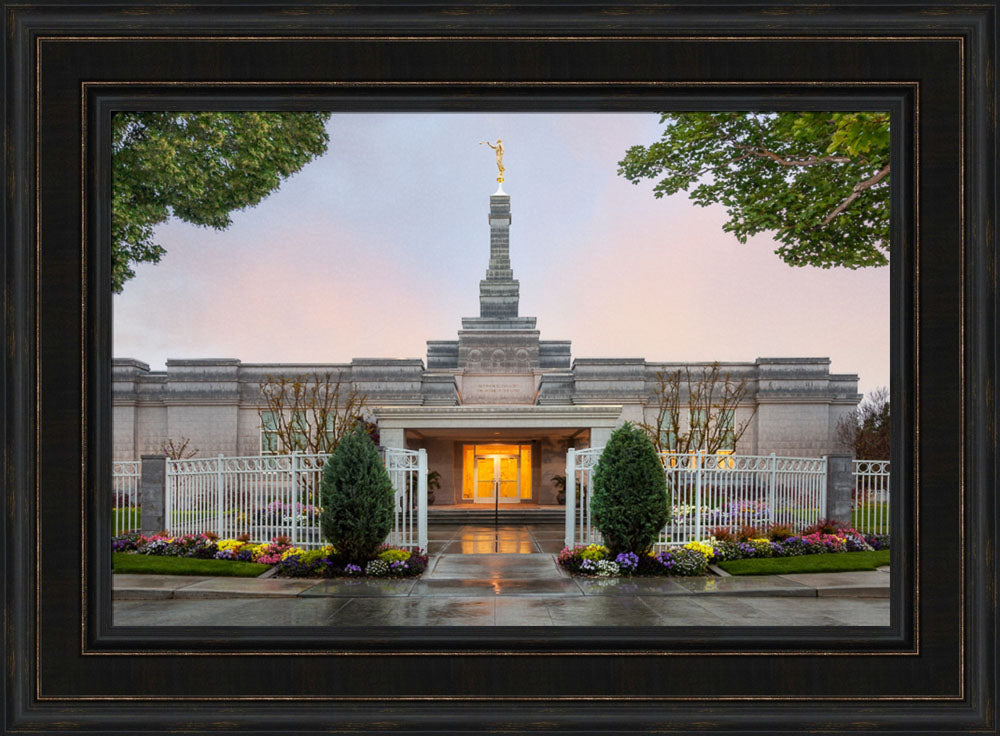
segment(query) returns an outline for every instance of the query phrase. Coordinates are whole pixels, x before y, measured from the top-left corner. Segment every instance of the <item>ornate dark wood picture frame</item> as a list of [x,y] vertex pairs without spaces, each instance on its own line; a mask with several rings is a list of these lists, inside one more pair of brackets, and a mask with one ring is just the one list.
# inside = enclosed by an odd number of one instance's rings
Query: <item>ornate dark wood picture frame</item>
[[[405,2],[354,6],[304,2],[286,5],[5,3],[4,439],[4,732],[523,732],[562,733],[685,732],[996,732],[996,640],[996,4],[683,5],[420,5]],[[379,627],[352,630],[112,626],[107,481],[110,477],[110,119],[117,109],[451,110],[880,109],[892,114],[891,332],[894,484],[891,621],[889,628],[675,628]]]

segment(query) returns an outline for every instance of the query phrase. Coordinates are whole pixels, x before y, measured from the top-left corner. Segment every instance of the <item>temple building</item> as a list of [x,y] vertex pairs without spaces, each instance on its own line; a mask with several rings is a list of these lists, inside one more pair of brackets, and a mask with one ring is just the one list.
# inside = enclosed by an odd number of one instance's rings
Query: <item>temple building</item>
[[[440,487],[435,494],[435,506],[487,503],[554,505],[558,486],[552,477],[565,474],[567,449],[602,446],[614,428],[624,422],[650,420],[656,409],[657,374],[686,368],[703,369],[707,364],[655,362],[640,358],[573,358],[570,339],[541,340],[535,317],[519,315],[519,285],[510,264],[511,199],[500,187],[489,201],[490,250],[485,278],[480,281],[479,316],[463,318],[455,340],[427,340],[426,360],[359,358],[340,364],[253,364],[234,359],[167,360],[165,371],[152,371],[140,360],[125,358],[113,360],[113,459],[128,460],[159,451],[163,442],[187,437],[200,456],[261,454],[273,449],[260,385],[268,375],[339,374],[368,400],[384,446],[427,449],[429,470],[439,473]],[[811,457],[839,451],[835,430],[838,420],[858,406],[858,375],[830,373],[829,358],[790,357],[720,364],[721,371],[737,381],[746,380],[746,393],[730,421],[750,420],[734,451],[742,454]]]

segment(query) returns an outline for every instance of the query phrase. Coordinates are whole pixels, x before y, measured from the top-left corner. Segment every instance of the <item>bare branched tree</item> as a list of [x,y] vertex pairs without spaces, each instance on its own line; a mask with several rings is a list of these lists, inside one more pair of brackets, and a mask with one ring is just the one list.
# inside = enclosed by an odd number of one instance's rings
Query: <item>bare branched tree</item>
[[[748,380],[744,378],[737,380],[728,373],[722,372],[719,363],[715,362],[699,371],[687,367],[672,372],[660,371],[656,372],[657,384],[653,398],[656,414],[653,422],[642,422],[638,425],[648,434],[658,452],[671,452],[684,453],[702,451],[712,454],[720,451],[735,450],[736,444],[749,427],[756,412],[755,405],[749,415],[736,422],[736,410],[746,398],[749,389]],[[688,422],[682,430],[682,411],[687,411]]]
[[836,426],[837,440],[846,448],[853,450],[857,459],[890,459],[890,412],[889,393],[887,387],[879,387],[869,393],[859,406],[853,411],[839,420]]
[[314,454],[331,454],[348,430],[358,421],[364,421],[363,413],[366,406],[366,397],[345,381],[343,372],[316,373],[290,377],[268,374],[259,385],[265,405],[259,412],[265,433],[275,439],[275,445],[271,449],[277,452],[290,452],[296,450]]
[[160,447],[160,451],[171,460],[179,460],[194,457],[198,452],[198,448],[189,448],[190,439],[182,436],[176,441],[173,439],[168,439],[161,443]]

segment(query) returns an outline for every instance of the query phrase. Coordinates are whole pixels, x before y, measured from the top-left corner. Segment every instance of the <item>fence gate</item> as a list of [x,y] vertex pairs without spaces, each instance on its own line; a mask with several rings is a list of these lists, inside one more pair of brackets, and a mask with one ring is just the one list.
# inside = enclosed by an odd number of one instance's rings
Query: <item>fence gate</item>
[[[248,534],[252,543],[265,543],[280,535],[289,537],[294,546],[306,548],[321,546],[319,485],[323,466],[328,456],[294,452],[288,455],[199,458],[166,461],[165,517],[167,529],[173,534],[193,534],[211,530],[221,538],[234,538],[241,534]],[[395,448],[379,448],[394,489],[394,522],[386,542],[395,546],[427,549],[427,451]]]
[[117,535],[132,531],[138,531],[141,508],[141,500],[139,491],[140,469],[140,461],[116,461],[112,463],[113,519],[113,533]]
[[854,525],[860,531],[868,533],[889,533],[890,483],[890,460],[854,460],[854,491],[852,495],[852,507],[854,514]]
[[603,451],[602,447],[583,450],[569,449],[567,453],[566,478],[565,546],[572,548],[577,545],[599,544],[603,539],[592,523],[590,505],[592,488],[593,470]]

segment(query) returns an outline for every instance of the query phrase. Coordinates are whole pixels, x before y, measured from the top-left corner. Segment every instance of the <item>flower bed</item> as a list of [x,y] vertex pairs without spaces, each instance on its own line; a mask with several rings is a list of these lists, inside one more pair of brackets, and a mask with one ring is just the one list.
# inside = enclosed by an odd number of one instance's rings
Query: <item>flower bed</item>
[[427,556],[419,550],[413,551],[385,546],[379,549],[375,557],[363,565],[351,563],[343,559],[331,544],[315,550],[305,550],[293,546],[288,538],[280,536],[267,543],[253,544],[245,539],[219,539],[213,534],[209,533],[174,536],[163,534],[145,536],[134,532],[112,537],[112,551],[146,555],[182,557],[257,563],[276,567],[275,575],[291,577],[411,577],[419,575],[426,569]]
[[140,554],[227,560],[273,565],[281,561],[282,556],[299,550],[291,545],[288,538],[279,536],[268,543],[252,544],[245,540],[231,539],[220,539],[212,533],[192,534],[173,536],[166,534],[158,534],[147,536],[132,532],[113,537],[111,549],[115,552],[131,552]]
[[602,577],[609,577],[621,575],[672,575],[687,576],[704,574],[707,570],[708,558],[701,552],[695,549],[679,548],[641,555],[631,552],[622,553],[612,558],[607,548],[602,545],[593,545],[565,548],[559,553],[558,562],[562,567],[574,574]]
[[426,568],[428,558],[420,549],[413,551],[385,546],[379,549],[375,557],[362,565],[348,562],[340,556],[331,544],[316,550],[300,551],[287,555],[278,563],[275,575],[286,577],[388,577],[401,578],[419,576]]
[[639,555],[630,551],[613,556],[605,546],[595,544],[562,549],[558,557],[559,564],[573,574],[601,577],[641,575],[671,575],[688,576],[705,574],[709,563],[752,558],[793,556],[888,549],[891,543],[887,534],[864,535],[854,529],[829,520],[822,520],[794,535],[788,526],[774,525],[763,531],[747,526],[735,533],[716,528],[710,538],[662,551]]

